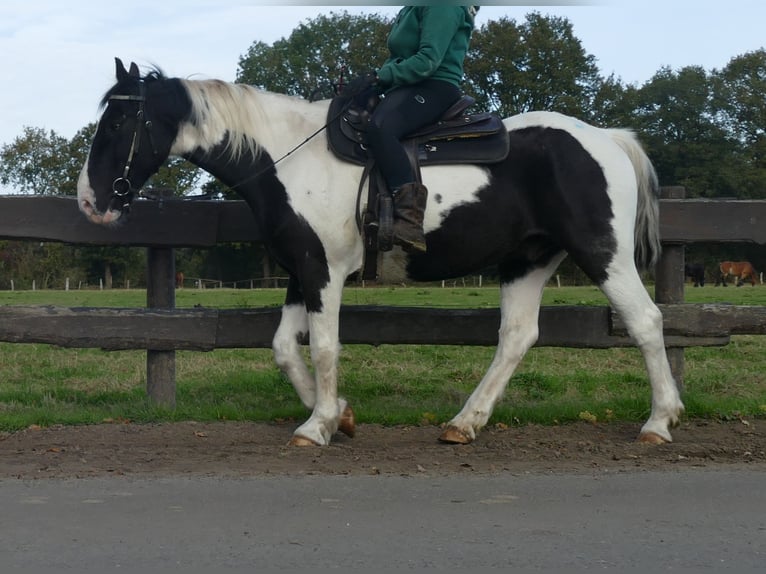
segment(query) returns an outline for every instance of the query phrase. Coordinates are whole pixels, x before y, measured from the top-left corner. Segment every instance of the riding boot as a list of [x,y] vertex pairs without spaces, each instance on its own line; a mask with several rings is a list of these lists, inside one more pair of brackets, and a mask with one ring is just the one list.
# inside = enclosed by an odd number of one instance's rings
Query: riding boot
[[424,213],[427,201],[427,188],[419,183],[408,183],[393,190],[394,208],[394,222],[393,231],[395,244],[402,246],[405,251],[426,251],[426,242],[423,227]]

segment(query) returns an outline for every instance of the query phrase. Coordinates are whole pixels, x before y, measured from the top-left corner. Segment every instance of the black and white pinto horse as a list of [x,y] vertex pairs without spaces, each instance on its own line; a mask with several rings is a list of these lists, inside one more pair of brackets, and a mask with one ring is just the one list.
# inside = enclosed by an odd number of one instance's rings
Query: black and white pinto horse
[[[504,119],[511,140],[508,160],[492,165],[457,165],[425,167],[421,175],[430,192],[425,221],[427,252],[407,254],[397,248],[385,254],[383,269],[400,280],[428,281],[458,277],[495,264],[501,279],[501,318],[498,348],[482,381],[439,437],[446,443],[469,443],[487,422],[519,362],[538,338],[538,317],[543,287],[567,254],[601,288],[623,320],[645,360],[652,391],[651,413],[638,438],[651,443],[671,442],[670,428],[677,425],[683,408],[665,353],[662,315],[642,284],[637,267],[654,265],[659,253],[657,178],[650,161],[630,131],[597,128],[558,113],[534,112]],[[295,430],[291,445],[327,445],[336,431],[354,434],[353,410],[338,396],[339,314],[344,281],[363,264],[363,242],[358,225],[357,193],[363,167],[341,162],[329,150],[323,133],[284,159],[275,163],[325,124],[329,102],[311,102],[222,81],[167,78],[157,69],[142,77],[135,63],[127,71],[118,58],[115,84],[103,97],[104,110],[78,184],[78,206],[91,222],[109,225],[122,221],[133,196],[170,156],[183,156],[236,190],[251,207],[267,248],[290,275],[281,321],[272,342],[276,364],[286,373],[311,416]],[[311,373],[300,352],[300,336],[310,334]]]

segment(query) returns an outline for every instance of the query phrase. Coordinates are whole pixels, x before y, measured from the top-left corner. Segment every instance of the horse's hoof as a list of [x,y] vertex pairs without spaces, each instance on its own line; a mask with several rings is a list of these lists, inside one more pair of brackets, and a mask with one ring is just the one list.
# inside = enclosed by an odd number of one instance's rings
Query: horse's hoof
[[355,417],[353,409],[347,404],[340,418],[338,430],[350,438],[353,438],[355,435]]
[[303,447],[320,446],[318,443],[306,437],[298,435],[294,435],[288,443],[288,446]]
[[451,444],[470,444],[474,439],[467,433],[453,426],[448,426],[439,437],[440,442]]
[[669,442],[668,440],[657,434],[652,432],[641,432],[637,440],[639,443],[655,445],[665,444]]

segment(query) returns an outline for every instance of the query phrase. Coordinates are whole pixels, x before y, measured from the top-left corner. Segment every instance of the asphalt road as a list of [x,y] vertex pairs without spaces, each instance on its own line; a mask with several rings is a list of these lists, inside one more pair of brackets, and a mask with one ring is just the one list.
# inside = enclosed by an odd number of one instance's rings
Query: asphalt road
[[592,475],[512,475],[429,477],[363,477],[317,476],[232,479],[210,478],[133,479],[122,477],[69,480],[0,480],[0,571],[72,571],[87,573],[122,571],[196,571],[340,568],[402,569],[511,567],[565,571],[575,569],[640,569],[649,572],[676,569],[762,571],[766,562],[766,473],[754,471],[700,471],[615,473]]

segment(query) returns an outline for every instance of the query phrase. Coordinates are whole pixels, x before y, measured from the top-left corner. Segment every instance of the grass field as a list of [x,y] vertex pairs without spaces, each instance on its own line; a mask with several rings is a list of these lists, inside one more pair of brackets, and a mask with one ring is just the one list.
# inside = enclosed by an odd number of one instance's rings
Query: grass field
[[[145,396],[145,353],[140,351],[105,352],[94,349],[64,349],[43,345],[0,344],[0,430],[12,430],[32,425],[99,423],[106,420],[252,420],[303,419],[306,415],[288,381],[276,370],[269,350],[245,349],[177,353],[177,408],[172,411],[148,405]],[[340,389],[355,408],[359,421],[389,424],[436,424],[446,421],[458,411],[489,365],[494,349],[478,347],[346,345],[340,357]],[[589,350],[532,348],[511,381],[502,402],[497,407],[491,422],[514,424],[533,422],[552,424],[583,418],[641,421],[648,415],[650,396],[644,364],[636,349]],[[688,417],[726,418],[766,416],[766,356],[763,336],[737,336],[727,347],[686,349],[685,396]],[[497,306],[497,287],[424,287],[348,288],[344,298],[344,304],[422,306],[477,308]],[[146,295],[143,290],[113,291],[1,291],[0,304],[123,307],[144,307]],[[176,291],[177,307],[243,308],[281,305],[285,290],[184,289]],[[687,288],[687,302],[716,302],[766,306],[765,286]],[[606,304],[603,295],[594,287],[546,288],[543,305]]]

